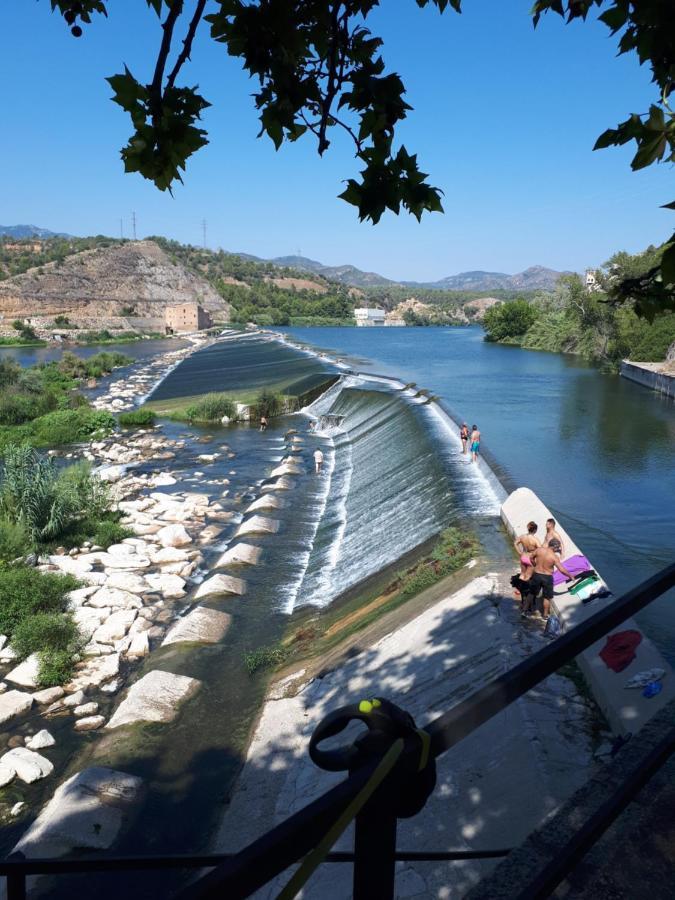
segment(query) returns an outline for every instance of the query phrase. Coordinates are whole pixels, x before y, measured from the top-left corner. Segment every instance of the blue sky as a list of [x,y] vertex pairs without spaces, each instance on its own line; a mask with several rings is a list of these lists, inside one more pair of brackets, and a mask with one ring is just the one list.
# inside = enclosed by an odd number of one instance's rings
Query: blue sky
[[384,56],[389,68],[402,74],[413,110],[398,135],[445,194],[445,215],[425,216],[420,225],[411,217],[386,215],[377,226],[358,222],[353,208],[335,198],[359,167],[347,140],[338,136],[322,161],[310,139],[275,151],[269,138],[256,139],[259,125],[250,95],[256,86],[202,28],[183,82],[197,85],[214,106],[204,116],[211,144],[191,159],[184,182],[170,197],[135,175],[125,175],[118,154],[131,132],[126,115],[109,100],[111,90],[103,78],[128,66],[139,79],[149,82],[160,37],[158,21],[141,0],[111,0],[109,19],[95,22],[80,40],[73,39],[61,19],[50,12],[49,0],[25,1],[0,6],[0,81],[4,88],[4,133],[0,148],[0,224],[30,223],[75,234],[119,234],[120,218],[129,237],[132,211],[136,212],[139,236],[158,233],[187,242],[202,243],[202,219],[207,221],[207,245],[266,257],[298,253],[335,265],[347,263],[394,278],[430,280],[473,268],[513,273],[533,264],[576,270],[602,262],[617,249],[637,250],[664,239],[672,228],[672,214],[658,208],[672,199],[671,171],[662,165],[632,174],[630,147],[591,152],[597,134],[635,112],[645,111],[655,94],[647,71],[632,57],[616,57],[615,42],[601,22],[565,24],[556,16],[545,17],[534,32],[528,13],[532,0],[465,0],[463,15],[418,9],[414,0],[385,0],[369,26],[385,40]]

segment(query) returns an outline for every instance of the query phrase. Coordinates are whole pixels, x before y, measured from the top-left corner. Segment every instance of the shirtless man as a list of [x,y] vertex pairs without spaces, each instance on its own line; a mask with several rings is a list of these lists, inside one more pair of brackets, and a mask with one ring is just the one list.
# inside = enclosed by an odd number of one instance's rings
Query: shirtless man
[[554,569],[558,569],[569,580],[574,580],[574,576],[564,566],[557,553],[548,546],[544,545],[536,549],[529,555],[534,567],[534,572],[530,579],[530,597],[535,601],[540,591],[543,588],[543,615],[546,620],[550,613],[550,604],[553,597],[553,575]]
[[562,555],[564,547],[562,539],[556,530],[556,524],[555,519],[551,518],[546,520],[546,534],[542,543],[544,546],[548,546],[552,540],[556,540],[560,544],[560,549],[557,551]]
[[472,462],[477,462],[477,458],[480,448],[480,443],[481,435],[477,425],[474,424],[472,427],[471,438],[470,436],[471,444],[471,452]]

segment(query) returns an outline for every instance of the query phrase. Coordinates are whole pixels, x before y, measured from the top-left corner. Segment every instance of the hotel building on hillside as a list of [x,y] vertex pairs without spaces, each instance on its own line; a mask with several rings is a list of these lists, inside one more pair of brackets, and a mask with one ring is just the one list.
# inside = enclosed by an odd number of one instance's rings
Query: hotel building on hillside
[[165,328],[166,334],[187,333],[205,329],[212,327],[214,323],[209,313],[197,303],[187,303],[176,306],[165,308]]
[[353,310],[357,326],[383,326],[385,323],[385,311],[377,308],[357,308]]

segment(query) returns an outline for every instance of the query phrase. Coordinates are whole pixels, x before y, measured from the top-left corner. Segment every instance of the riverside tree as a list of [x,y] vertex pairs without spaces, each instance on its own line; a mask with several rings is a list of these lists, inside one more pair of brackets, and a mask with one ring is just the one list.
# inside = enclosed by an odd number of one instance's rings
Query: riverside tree
[[[410,112],[401,76],[387,71],[381,53],[383,41],[369,30],[366,22],[380,0],[135,0],[150,7],[158,16],[158,51],[146,74],[138,78],[127,69],[108,78],[116,101],[130,116],[134,132],[121,152],[126,171],[139,173],[165,191],[180,179],[188,158],[207,143],[207,134],[200,124],[201,113],[210,103],[195,88],[179,84],[179,74],[190,57],[197,28],[205,21],[212,37],[260,83],[254,101],[260,112],[261,134],[268,134],[278,149],[283,142],[313,136],[321,156],[329,148],[335,128],[349,134],[362,167],[358,178],[350,178],[340,198],[357,207],[359,218],[377,223],[387,208],[397,214],[402,208],[419,219],[425,211],[442,211],[441,190],[429,184],[414,154],[395,142],[397,126]],[[554,12],[568,20],[585,19],[594,8],[618,41],[619,53],[635,52],[652,73],[656,96],[648,111],[636,113],[598,138],[594,149],[636,142],[632,169],[675,160],[675,113],[668,102],[675,86],[675,35],[672,0],[536,0],[531,12],[535,27],[543,13]],[[660,260],[644,282],[629,289],[640,292],[638,311],[652,317],[657,308],[675,308],[675,237],[673,233]],[[107,15],[108,0],[50,0],[77,38],[94,15]],[[414,0],[419,7],[435,6],[441,14],[450,8],[459,14],[462,0]],[[648,302],[652,285],[658,285],[655,302]]]

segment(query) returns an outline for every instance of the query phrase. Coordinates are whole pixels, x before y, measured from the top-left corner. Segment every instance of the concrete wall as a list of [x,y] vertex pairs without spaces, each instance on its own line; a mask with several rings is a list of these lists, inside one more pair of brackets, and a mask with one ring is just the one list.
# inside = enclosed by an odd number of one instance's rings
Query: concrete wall
[[[636,657],[623,671],[616,673],[606,665],[599,655],[607,640],[606,636],[577,657],[577,661],[599,705],[615,732],[621,734],[634,733],[660,709],[675,697],[675,686],[673,672],[658,650],[642,632],[634,620],[629,619],[612,633],[633,629],[642,633],[642,640],[635,650]],[[539,525],[540,534],[545,531],[545,520],[553,516],[536,494],[527,488],[519,488],[508,496],[501,509],[501,517],[508,531],[514,538],[526,532],[530,519]],[[563,583],[555,588],[554,606],[565,630],[579,624],[613,601],[613,597],[596,599],[586,605],[569,593]],[[644,698],[640,689],[626,689],[625,685],[635,674],[653,668],[664,669],[666,673],[662,680],[663,691],[651,699]],[[571,556],[583,552],[559,524],[557,528],[564,542],[563,561]],[[611,590],[611,579],[598,572]]]
[[664,372],[661,372],[654,368],[649,367],[650,364],[639,364],[623,361],[621,364],[621,375],[626,378],[658,392],[662,393],[671,398],[675,398],[675,376]]

